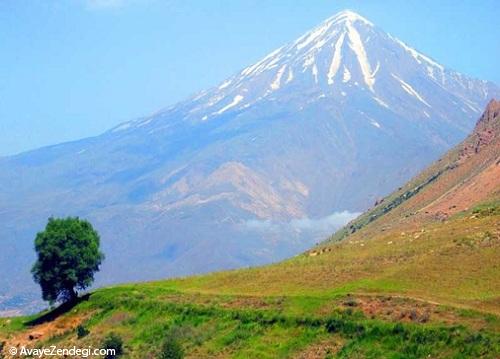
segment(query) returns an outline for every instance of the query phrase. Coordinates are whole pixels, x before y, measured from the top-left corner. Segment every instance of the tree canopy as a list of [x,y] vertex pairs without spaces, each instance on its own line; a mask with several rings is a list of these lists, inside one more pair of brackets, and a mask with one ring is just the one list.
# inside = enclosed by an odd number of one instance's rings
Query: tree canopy
[[82,290],[90,286],[94,279],[94,273],[98,271],[105,254],[100,251],[100,236],[88,221],[73,217],[67,218],[49,218],[48,222],[44,231],[37,233],[35,241],[35,249],[38,257],[32,269],[33,278],[41,287],[43,299],[50,302],[75,300],[77,296],[77,290]]

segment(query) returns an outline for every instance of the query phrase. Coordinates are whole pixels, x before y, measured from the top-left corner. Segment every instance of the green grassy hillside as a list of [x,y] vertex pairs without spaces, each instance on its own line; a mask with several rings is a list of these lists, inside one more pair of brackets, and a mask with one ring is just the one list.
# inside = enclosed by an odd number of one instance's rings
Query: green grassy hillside
[[[332,357],[434,357],[498,357],[500,338],[499,303],[500,283],[498,266],[500,207],[498,200],[458,214],[444,223],[431,223],[414,232],[387,231],[364,241],[348,239],[271,266],[168,281],[120,286],[98,290],[77,306],[52,320],[33,325],[28,322],[33,318],[4,319],[0,323],[0,335],[6,346],[17,345],[99,346],[108,332],[115,332],[125,340],[125,357],[155,357],[164,338],[171,335],[181,343],[188,357],[282,358],[289,357],[317,358]],[[91,332],[81,339],[77,338],[76,329],[80,324]]]

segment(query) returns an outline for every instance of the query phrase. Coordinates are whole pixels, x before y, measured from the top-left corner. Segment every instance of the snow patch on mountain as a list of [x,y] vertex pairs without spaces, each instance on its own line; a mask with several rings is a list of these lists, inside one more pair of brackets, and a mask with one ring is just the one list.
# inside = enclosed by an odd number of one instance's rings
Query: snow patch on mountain
[[351,74],[347,67],[345,65],[344,68],[343,78],[342,82],[344,83],[348,82],[351,78]]
[[416,61],[420,64],[424,61],[433,66],[443,71],[445,67],[419,52],[402,41],[389,35],[390,38],[396,42],[408,52],[409,52]]
[[231,108],[235,106],[239,103],[244,99],[244,96],[238,95],[237,95],[233,98],[232,102],[222,108],[215,113],[218,115],[219,115],[223,113]]
[[359,34],[350,21],[349,20],[346,24],[348,30],[349,44],[351,48],[355,53],[361,69],[365,83],[373,93],[373,86],[375,82],[374,72],[372,72],[370,64],[363,43]]
[[409,94],[413,96],[419,100],[421,102],[426,105],[426,106],[431,107],[428,102],[424,100],[422,96],[415,90],[414,91],[413,87],[393,73],[390,74],[394,77],[394,78],[400,82],[402,88]]
[[317,85],[318,81],[318,68],[316,64],[313,64],[312,70],[311,70],[314,77],[314,81]]
[[343,32],[335,44],[334,50],[334,54],[332,60],[329,70],[327,80],[328,78],[328,84],[332,85],[333,83],[333,79],[340,67],[341,63],[342,55],[341,50],[345,37],[346,33],[344,32]]
[[388,109],[390,108],[389,105],[379,98],[375,96],[371,97],[380,105]]
[[374,24],[362,16],[350,10],[343,10],[330,18],[326,20],[326,23],[332,24],[349,21],[352,23],[353,22],[359,21],[365,24],[366,25],[373,27],[375,25]]
[[293,74],[293,70],[289,67],[288,76],[285,83],[288,83],[292,81],[294,76]]
[[370,122],[373,126],[377,128],[381,128],[381,126],[377,121],[371,120]]
[[232,82],[232,80],[228,80],[224,81],[219,87],[218,86],[219,90],[221,90],[229,86]]
[[130,122],[126,122],[118,126],[111,130],[113,132],[117,132],[125,130],[131,127],[132,123]]
[[283,65],[278,71],[274,80],[271,84],[271,86],[270,86],[272,90],[276,90],[280,88],[281,83],[281,79],[285,70],[287,66],[288,65]]

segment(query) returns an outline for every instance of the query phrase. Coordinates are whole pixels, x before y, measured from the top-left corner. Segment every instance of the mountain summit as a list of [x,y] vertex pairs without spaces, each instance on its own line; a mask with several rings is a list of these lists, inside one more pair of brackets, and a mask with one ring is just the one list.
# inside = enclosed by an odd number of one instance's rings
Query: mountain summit
[[[498,88],[492,83],[470,79],[445,67],[378,28],[365,18],[347,9],[335,15],[294,41],[275,50],[256,63],[224,81],[216,88],[202,93],[189,101],[190,110],[185,119],[195,122],[208,121],[228,112],[245,109],[270,100],[300,100],[295,109],[300,110],[304,107],[301,98],[307,97],[309,101],[320,102],[326,97],[341,103],[346,102],[348,97],[363,95],[364,100],[398,113],[417,110],[416,115],[425,120],[431,118],[433,111],[442,111],[457,111],[476,116],[480,113],[485,103]],[[470,127],[470,120],[461,121],[462,115],[447,123],[465,133]],[[437,95],[445,93],[451,95],[451,107],[445,109],[442,99]],[[136,123],[140,126],[150,119]],[[375,127],[377,122],[371,121]]]
[[404,182],[466,136],[484,105],[493,97],[500,97],[500,89],[492,83],[473,79],[449,69],[383,31],[364,18],[350,11],[343,11],[327,20],[298,39],[274,51],[215,87],[148,117],[126,122],[99,136],[39,149],[0,160],[0,235],[6,252],[0,259],[0,271],[8,274],[0,278],[0,297],[12,301],[12,294],[34,293],[29,273],[33,237],[49,216],[79,215],[92,221],[102,235],[103,246],[107,256],[100,282],[150,279],[269,262],[302,251],[373,204],[376,200]]

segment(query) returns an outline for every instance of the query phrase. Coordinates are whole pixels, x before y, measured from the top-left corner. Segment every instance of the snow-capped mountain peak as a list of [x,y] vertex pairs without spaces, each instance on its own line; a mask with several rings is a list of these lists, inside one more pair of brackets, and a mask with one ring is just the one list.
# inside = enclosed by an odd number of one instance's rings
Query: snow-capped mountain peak
[[[190,109],[187,118],[193,121],[208,121],[226,113],[250,108],[263,101],[276,101],[284,96],[294,98],[298,103],[304,93],[314,93],[315,99],[333,98],[342,103],[348,97],[357,96],[369,97],[377,106],[384,107],[400,113],[422,105],[428,108],[419,112],[423,117],[429,118],[434,115],[428,111],[433,107],[432,96],[436,88],[452,92],[458,99],[469,98],[470,93],[483,93],[483,97],[476,97],[464,107],[465,111],[479,113],[489,83],[471,79],[450,70],[398,39],[386,33],[364,17],[350,10],[345,10],[329,18],[297,39],[273,51],[259,61],[245,68],[235,75],[224,81],[217,87],[198,96],[195,100],[196,106]],[[405,97],[409,100],[402,108],[400,99]],[[469,93],[464,96],[464,91]]]
[[[293,100],[298,111],[304,107],[304,102],[331,100],[342,104],[351,99],[370,102],[400,115],[409,111],[417,111],[421,118],[433,118],[441,100],[434,95],[443,91],[454,97],[456,102],[465,102],[461,110],[477,116],[493,84],[469,78],[454,71],[449,70],[439,63],[379,28],[362,16],[350,10],[345,10],[334,15],[295,40],[273,51],[259,61],[245,68],[216,87],[189,100],[187,110],[180,116],[191,122],[203,123],[234,112],[252,108],[262,102]],[[118,130],[143,126],[152,119],[136,121],[130,126],[119,126]],[[182,110],[183,105],[172,107],[165,112]]]
[[372,26],[374,26],[373,23],[368,20],[359,14],[351,10],[346,9],[346,10],[341,11],[326,20],[325,20],[323,24],[327,24],[329,25],[342,22],[353,22],[358,21],[362,22],[367,25]]
[[[372,28],[373,24],[356,13],[346,10],[328,19],[296,40],[274,51],[255,64],[243,69],[234,81],[240,83],[251,78],[267,72],[275,72],[272,81],[272,90],[279,90],[283,85],[290,84],[294,79],[299,82],[301,73],[306,73],[313,79],[313,83],[318,85],[325,82],[330,85],[334,84],[334,79],[342,67],[343,50],[346,44],[355,55],[363,75],[364,83],[373,91],[375,65],[370,64],[359,29],[363,32],[370,31],[364,27]],[[346,66],[344,74],[350,70]],[[286,72],[287,78],[283,77]]]

